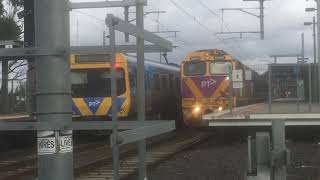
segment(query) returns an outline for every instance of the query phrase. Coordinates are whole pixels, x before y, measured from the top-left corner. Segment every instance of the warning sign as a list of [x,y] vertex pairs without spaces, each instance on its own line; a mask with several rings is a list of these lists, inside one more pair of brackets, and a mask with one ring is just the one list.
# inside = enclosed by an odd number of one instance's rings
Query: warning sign
[[232,81],[243,81],[243,74],[242,70],[233,70],[232,75]]
[[42,155],[53,154],[57,152],[57,146],[55,132],[53,131],[40,131],[42,132],[38,132],[37,137],[37,143],[38,155]]
[[60,133],[59,141],[60,143],[60,148],[59,153],[63,153],[72,152],[73,150],[73,143],[72,136],[72,132],[71,130],[69,131],[65,131]]

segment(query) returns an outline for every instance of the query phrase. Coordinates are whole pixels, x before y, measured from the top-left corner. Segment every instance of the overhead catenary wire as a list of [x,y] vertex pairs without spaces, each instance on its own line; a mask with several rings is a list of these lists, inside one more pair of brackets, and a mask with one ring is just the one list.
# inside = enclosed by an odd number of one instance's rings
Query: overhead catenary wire
[[[233,47],[228,46],[224,41],[213,33],[211,31],[208,27],[203,24],[195,17],[187,11],[181,6],[178,4],[173,0],[169,0],[175,7],[186,15],[191,19],[197,23],[198,24],[214,38],[218,41],[222,43],[225,48],[230,48],[234,51],[235,51]],[[243,59],[246,59],[240,54],[240,52],[238,56]]]
[[[231,32],[229,25],[224,21],[223,21],[222,17],[217,14],[219,13],[217,13],[206,5],[202,0],[201,0],[196,1],[200,3],[199,4],[212,14],[218,18],[222,27],[224,26],[227,30],[229,32]],[[236,40],[235,42],[238,48],[242,53],[244,52],[241,47],[239,43]],[[247,54],[244,56],[249,57],[251,56]]]

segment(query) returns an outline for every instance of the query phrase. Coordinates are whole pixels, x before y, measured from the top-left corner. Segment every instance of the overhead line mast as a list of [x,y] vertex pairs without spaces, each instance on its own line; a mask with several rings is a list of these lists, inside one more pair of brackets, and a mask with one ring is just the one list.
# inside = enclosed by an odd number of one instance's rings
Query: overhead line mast
[[[260,19],[260,30],[258,31],[252,31],[228,32],[221,32],[216,34],[240,34],[240,38],[242,38],[242,34],[255,33],[260,33],[260,39],[263,40],[264,40],[265,36],[264,25],[264,2],[267,0],[242,0],[245,1],[258,1],[260,5],[260,7],[258,8],[225,8],[221,9],[223,14],[223,12],[228,10],[230,11],[240,11],[250,15],[256,17]],[[249,11],[247,11],[252,9],[259,9],[260,11],[259,15],[256,14]]]

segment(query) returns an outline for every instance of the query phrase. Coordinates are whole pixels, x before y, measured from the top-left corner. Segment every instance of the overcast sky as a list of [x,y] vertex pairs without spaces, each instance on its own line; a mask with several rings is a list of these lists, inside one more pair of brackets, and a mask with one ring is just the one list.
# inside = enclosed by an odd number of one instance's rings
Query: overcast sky
[[[169,61],[178,63],[185,57],[188,52],[201,49],[210,49],[215,48],[222,49],[230,53],[240,60],[247,64],[262,64],[268,62],[263,60],[271,60],[269,54],[300,53],[301,45],[301,32],[305,33],[306,56],[310,56],[311,60],[313,55],[312,36],[312,27],[303,26],[303,21],[311,21],[315,13],[308,13],[304,12],[306,7],[315,7],[316,3],[312,0],[273,0],[265,2],[265,40],[260,40],[258,34],[251,34],[243,35],[243,39],[235,38],[240,35],[215,35],[222,30],[227,31],[255,31],[259,30],[259,18],[237,11],[228,11],[224,13],[224,20],[221,19],[221,8],[258,7],[259,2],[245,2],[241,0],[148,0],[148,6],[144,9],[147,11],[166,11],[166,13],[160,15],[160,26],[157,22],[157,14],[151,14],[145,17],[145,29],[152,31],[156,31],[159,25],[160,30],[176,30],[180,31],[177,37],[169,37],[173,44],[178,46],[174,51],[169,54]],[[107,29],[104,22],[107,13],[112,13],[119,17],[123,18],[123,8],[113,8],[111,9],[99,9],[75,10],[71,12],[71,41],[72,45],[102,45],[102,32]],[[124,44],[124,38],[122,34],[117,34],[118,43]],[[158,60],[160,55],[149,55],[148,57]],[[259,10],[251,10],[251,12],[258,14]],[[171,36],[174,34],[164,34],[163,37]],[[73,0],[73,2],[80,2],[80,0]],[[133,7],[129,11],[136,11]],[[134,14],[131,14],[131,18],[134,18]],[[191,15],[188,15],[182,11],[184,11]],[[200,21],[201,25],[195,21]],[[174,1],[180,8],[173,3]],[[134,43],[133,37],[131,42]],[[296,62],[293,58],[292,62]],[[285,59],[282,61],[289,61]]]

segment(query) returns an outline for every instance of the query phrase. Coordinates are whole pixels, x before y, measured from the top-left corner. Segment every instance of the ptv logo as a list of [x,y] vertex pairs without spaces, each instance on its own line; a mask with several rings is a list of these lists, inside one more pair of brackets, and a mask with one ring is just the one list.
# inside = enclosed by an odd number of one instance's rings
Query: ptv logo
[[102,103],[98,100],[93,101],[89,102],[89,107],[96,107],[100,105]]
[[209,88],[215,84],[217,82],[213,79],[208,79],[210,80],[205,80],[201,81],[201,88]]

